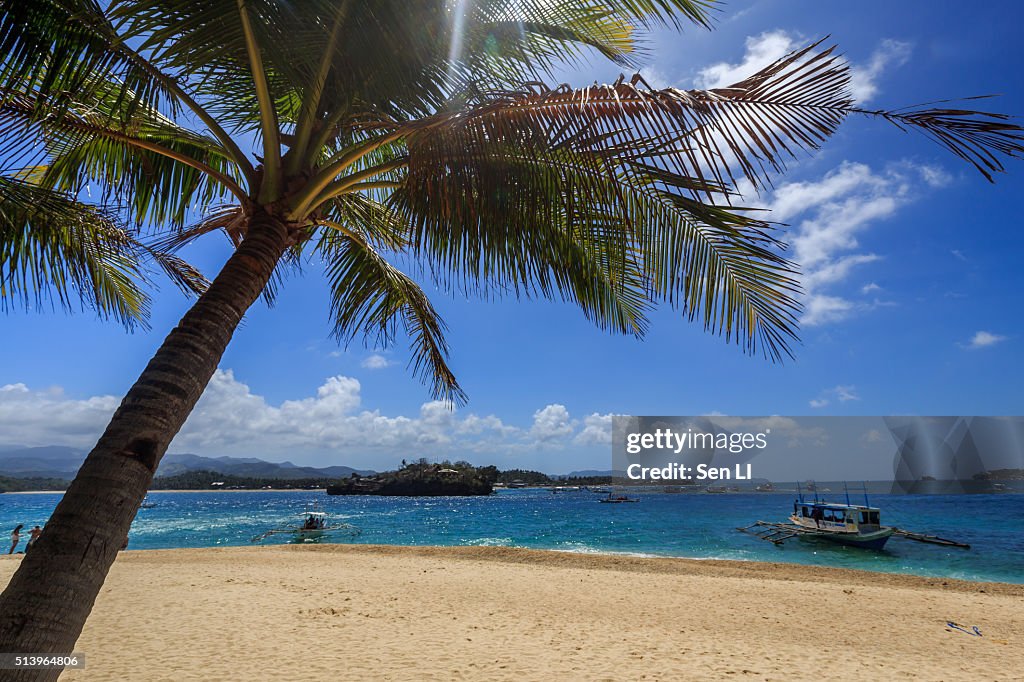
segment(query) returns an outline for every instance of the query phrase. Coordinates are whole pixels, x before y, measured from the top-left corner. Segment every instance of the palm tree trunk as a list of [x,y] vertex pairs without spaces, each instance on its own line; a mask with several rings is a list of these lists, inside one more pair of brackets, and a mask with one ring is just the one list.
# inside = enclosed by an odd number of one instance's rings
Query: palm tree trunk
[[[27,553],[0,599],[0,653],[71,653],[110,567],[124,543],[131,524],[164,453],[201,396],[244,313],[260,295],[289,242],[287,224],[261,211],[252,217],[246,237],[208,289],[171,332],[120,405],[94,449],[89,454],[31,551]],[[57,671],[25,671],[4,679],[57,679]]]

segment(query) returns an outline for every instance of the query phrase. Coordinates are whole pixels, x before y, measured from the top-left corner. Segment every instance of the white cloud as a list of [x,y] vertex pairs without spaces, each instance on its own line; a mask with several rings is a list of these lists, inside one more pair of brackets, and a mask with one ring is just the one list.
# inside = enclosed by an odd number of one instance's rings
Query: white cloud
[[[441,401],[425,401],[413,415],[387,415],[363,405],[359,380],[344,376],[327,377],[312,395],[272,404],[227,370],[218,370],[169,450],[212,456],[250,456],[275,461],[287,459],[299,464],[325,465],[341,463],[372,468],[388,468],[404,457],[456,458],[513,467],[525,457],[543,458],[544,453],[572,448],[588,460],[606,456],[612,415],[591,414],[578,421],[563,404],[550,404],[536,411],[530,423],[522,427],[506,423],[497,415],[480,415],[453,410]],[[88,449],[97,439],[120,401],[111,395],[79,399],[67,396],[61,388],[35,389],[19,382],[0,387],[0,444],[33,446],[60,445]]]
[[[927,188],[942,187],[951,181],[950,176],[940,168],[903,161],[878,169],[862,163],[844,162],[819,180],[781,184],[773,191],[760,195],[760,203],[771,210],[770,220],[794,225],[786,236],[792,247],[791,256],[802,270],[801,282],[804,290],[802,324],[806,327],[839,322],[851,316],[894,303],[887,301],[852,298],[835,289],[852,277],[865,266],[883,258],[878,254],[861,250],[859,240],[862,234],[874,224],[892,217],[903,206],[921,196]],[[783,30],[774,30],[747,38],[744,56],[738,63],[722,62],[700,70],[695,80],[698,87],[711,88],[728,86],[745,78],[807,43],[802,37]],[[886,70],[900,65],[910,57],[909,43],[884,39],[865,65],[851,65],[853,94],[862,102],[878,93],[880,80]],[[882,288],[869,284],[861,288],[861,295],[877,294]],[[750,181],[739,182],[740,194],[753,195]]]
[[840,385],[832,389],[835,394],[840,401],[841,402],[845,402],[853,400],[859,400],[860,398],[854,393],[855,387],[853,386],[846,386]]
[[950,252],[953,256],[959,260],[967,262],[968,260],[967,256],[960,250],[955,249]]
[[804,309],[801,323],[805,326],[817,326],[841,321],[847,318],[855,308],[853,303],[842,298],[818,294],[809,294],[804,301]]
[[1007,340],[1007,336],[992,333],[987,331],[977,331],[965,347],[972,350],[984,348],[992,346]]
[[378,354],[372,354],[361,361],[361,367],[368,369],[374,370],[387,368],[393,364],[392,362],[382,355]]
[[612,441],[612,426],[613,414],[603,414],[594,413],[583,418],[583,428],[574,438],[575,443],[584,445],[595,444],[610,444]]
[[734,64],[723,62],[711,65],[701,70],[695,80],[695,87],[703,89],[709,89],[727,87],[745,79],[799,47],[794,37],[784,30],[773,30],[754,36],[747,37],[745,45],[746,51],[741,62]]
[[[739,63],[720,62],[701,69],[695,79],[695,87],[707,89],[728,87],[749,77],[795,50],[802,48],[809,42],[800,36],[783,30],[771,30],[746,39],[744,56]],[[850,70],[850,91],[855,101],[862,104],[873,98],[880,91],[879,80],[888,69],[899,67],[909,59],[911,48],[910,43],[889,39],[881,41],[865,65],[852,64]]]
[[[802,268],[802,282],[805,289],[803,326],[812,326],[838,322],[854,314],[890,304],[884,301],[854,301],[828,290],[847,280],[861,266],[880,260],[879,254],[859,252],[859,237],[875,223],[892,217],[900,208],[921,196],[926,189],[943,185],[950,179],[941,169],[901,162],[876,170],[863,163],[844,162],[817,181],[794,182],[783,184],[765,198],[773,220],[791,223],[793,227],[787,236],[793,251],[793,258]],[[880,291],[881,286],[871,284],[861,287],[862,295]]]
[[82,399],[69,399],[59,387],[33,391],[23,383],[0,386],[0,434],[6,443],[30,446],[49,445],[59,445],[75,447],[94,442],[99,436],[119,403],[118,399],[112,396],[99,396]]
[[809,405],[813,408],[818,409],[825,407],[830,404],[832,399],[838,400],[841,403],[860,400],[859,396],[856,393],[856,387],[852,385],[838,385],[834,387],[822,390],[818,397],[809,401]]
[[661,71],[651,66],[647,66],[640,69],[640,74],[644,80],[651,88],[658,89],[664,89],[672,86],[673,84],[667,76]]
[[849,275],[855,266],[877,261],[882,258],[875,254],[855,254],[833,259],[807,272],[803,279],[804,286],[810,290],[817,290],[826,285],[835,283],[845,280]]
[[534,413],[533,425],[530,430],[530,435],[538,441],[548,442],[565,439],[575,431],[575,425],[566,407],[560,404],[550,404]]
[[912,49],[911,43],[888,39],[882,41],[866,65],[851,69],[851,76],[850,89],[854,100],[859,104],[865,103],[879,93],[879,87],[877,81],[887,69],[900,66],[906,63],[910,56]]

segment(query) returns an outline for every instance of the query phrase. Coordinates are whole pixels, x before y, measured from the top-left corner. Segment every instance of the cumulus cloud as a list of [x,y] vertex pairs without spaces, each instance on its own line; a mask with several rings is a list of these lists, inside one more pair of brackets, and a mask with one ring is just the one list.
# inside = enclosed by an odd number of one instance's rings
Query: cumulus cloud
[[392,362],[382,355],[378,354],[373,354],[362,360],[361,365],[364,368],[374,370],[387,368],[393,364]]
[[571,435],[575,430],[575,424],[565,406],[558,404],[551,404],[534,413],[533,424],[530,430],[530,435],[538,441],[547,442],[562,440]]
[[[701,69],[694,80],[697,88],[723,88],[741,81],[790,53],[805,46],[808,42],[805,38],[783,30],[772,30],[746,39],[744,56],[738,63],[720,62]],[[887,70],[901,66],[909,59],[912,47],[909,43],[890,39],[882,41],[874,51],[866,64],[851,64],[850,75],[850,92],[856,102],[866,103],[880,92],[879,80]]]
[[[190,417],[170,447],[170,452],[189,452],[210,456],[253,456],[275,461],[286,459],[302,464],[343,463],[374,468],[392,466],[398,459],[419,456],[465,458],[514,466],[519,456],[535,456],[539,452],[578,448],[584,453],[610,442],[611,415],[594,414],[575,420],[565,406],[557,403],[539,408],[525,427],[509,424],[496,415],[481,415],[454,410],[441,401],[425,401],[413,415],[389,415],[362,405],[360,381],[348,376],[327,377],[312,395],[271,404],[228,369],[218,369]],[[96,441],[120,401],[112,396],[71,398],[59,388],[37,389],[18,383],[0,387],[0,444],[33,446],[62,445],[87,449]]]
[[612,441],[612,424],[613,414],[603,414],[594,413],[583,418],[583,428],[574,438],[575,443],[584,445],[597,444],[610,444]]
[[40,390],[32,390],[22,382],[0,387],[0,432],[7,443],[31,446],[48,445],[60,445],[74,447],[92,443],[98,438],[119,403],[118,399],[112,396],[97,396],[84,399],[73,399],[66,396],[61,388],[57,387]]
[[974,335],[964,347],[971,350],[975,350],[989,347],[997,344],[1006,341],[1008,337],[986,331],[977,331]]

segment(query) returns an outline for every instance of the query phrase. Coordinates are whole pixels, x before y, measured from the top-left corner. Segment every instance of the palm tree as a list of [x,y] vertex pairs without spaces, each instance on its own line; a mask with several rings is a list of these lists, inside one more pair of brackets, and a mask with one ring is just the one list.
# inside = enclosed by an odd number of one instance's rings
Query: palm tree
[[[98,311],[130,322],[145,315],[138,257],[153,257],[181,286],[202,292],[133,385],[0,599],[0,651],[70,652],[164,453],[204,390],[243,315],[261,294],[271,299],[283,272],[309,258],[321,258],[331,287],[334,334],[345,343],[359,335],[390,344],[401,329],[410,338],[413,369],[437,397],[458,403],[466,397],[449,367],[444,325],[417,280],[482,295],[540,296],[572,301],[601,328],[642,337],[650,308],[663,301],[730,342],[774,360],[789,355],[797,324],[799,284],[770,223],[731,204],[739,178],[761,188],[796,154],[817,148],[851,113],[880,117],[903,129],[919,130],[987,175],[1002,169],[998,156],[1022,152],[1021,129],[998,115],[955,109],[918,107],[891,112],[858,110],[848,96],[848,66],[830,50],[812,44],[729,88],[701,91],[651,88],[639,78],[581,88],[544,85],[556,65],[598,56],[635,68],[637,32],[653,26],[709,25],[712,0],[566,0],[374,0],[205,0],[0,0],[0,136],[8,166],[3,183],[2,283],[5,302],[28,300],[46,290],[64,303],[80,294]],[[210,284],[170,253],[213,232],[226,233],[236,250]],[[133,235],[141,225],[157,226],[147,241]],[[81,201],[87,187],[99,206]],[[395,262],[414,268],[410,277]]]

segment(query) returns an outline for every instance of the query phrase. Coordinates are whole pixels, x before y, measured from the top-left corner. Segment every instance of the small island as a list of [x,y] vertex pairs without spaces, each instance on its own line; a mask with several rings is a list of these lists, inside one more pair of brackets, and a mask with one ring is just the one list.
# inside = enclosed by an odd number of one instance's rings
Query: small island
[[407,463],[403,460],[401,468],[395,471],[380,473],[370,476],[362,476],[356,473],[327,487],[327,495],[435,496],[478,496],[491,494],[499,474],[495,466],[475,467],[464,461],[453,463],[446,461],[439,463],[430,463],[424,457],[415,462]]
[[976,480],[999,481],[1007,480],[1008,481],[1015,481],[1024,480],[1024,469],[997,469],[976,474],[972,477]]

